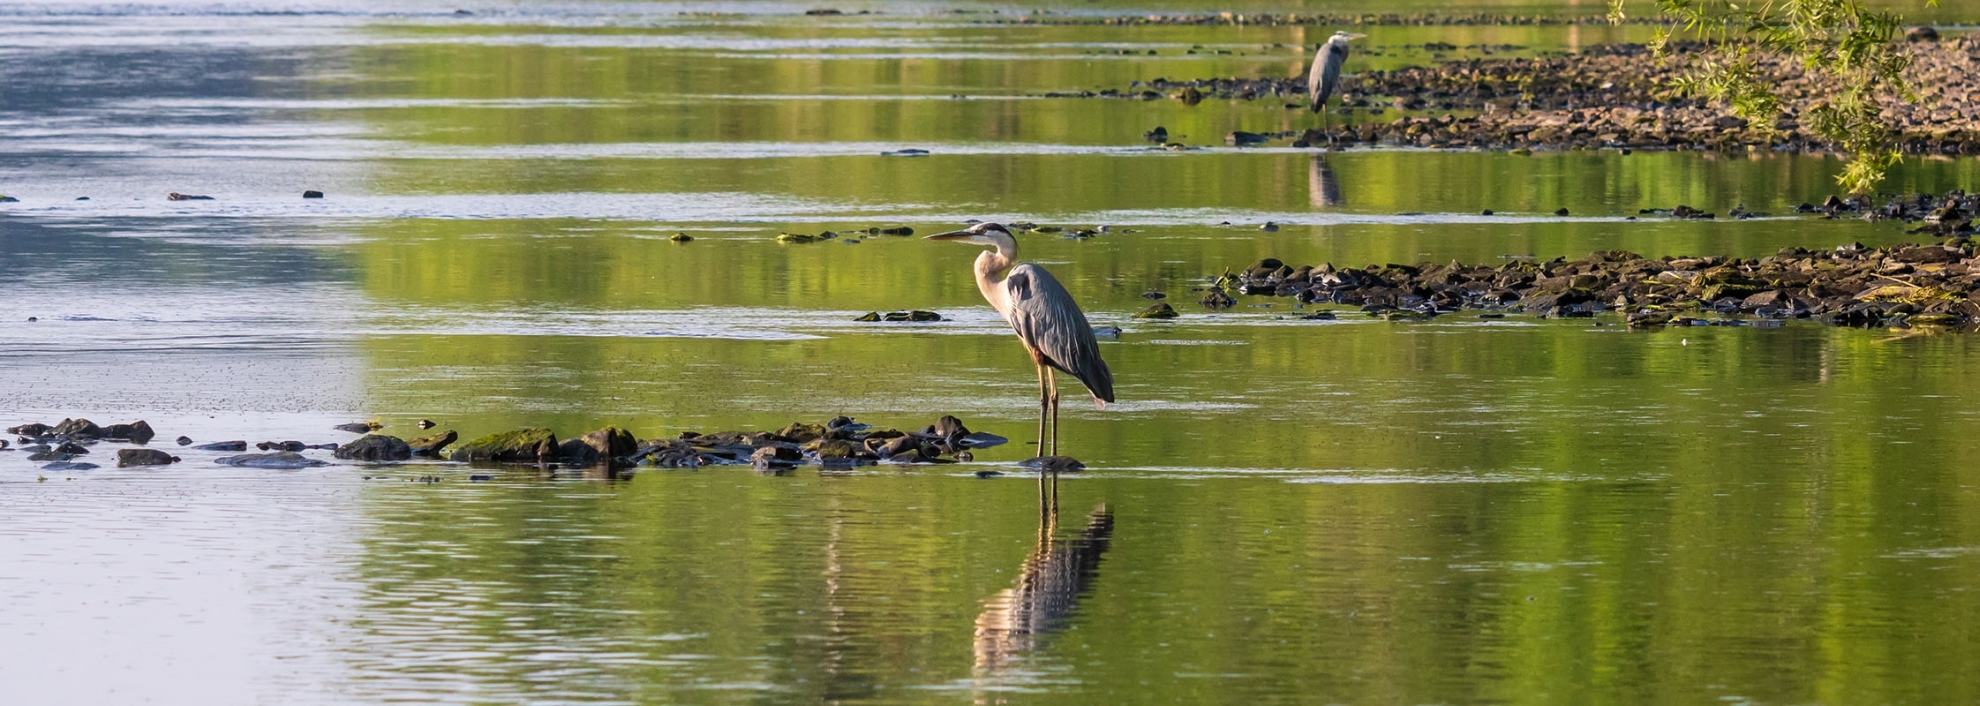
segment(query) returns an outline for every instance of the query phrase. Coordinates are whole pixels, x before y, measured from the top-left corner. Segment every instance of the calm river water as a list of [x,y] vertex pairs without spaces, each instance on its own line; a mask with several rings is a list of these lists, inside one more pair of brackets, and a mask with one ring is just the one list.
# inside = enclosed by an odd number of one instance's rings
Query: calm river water
[[[1222,147],[1225,132],[1298,129],[1310,115],[1270,105],[1034,97],[1160,78],[1293,75],[1323,28],[1007,26],[942,5],[862,4],[880,15],[805,18],[806,4],[245,2],[90,4],[0,2],[0,190],[0,331],[0,423],[147,420],[186,462],[161,469],[115,469],[111,443],[92,450],[100,470],[57,472],[0,450],[0,703],[473,703],[1609,703],[1946,704],[1980,700],[1980,338],[1809,325],[1628,331],[1583,320],[1298,321],[1286,300],[1247,299],[1222,314],[1195,305],[1202,279],[1270,255],[1298,265],[1574,257],[1596,250],[1761,256],[1782,247],[1903,242],[1902,225],[1786,217],[1739,222],[1624,221],[1644,207],[1785,211],[1828,194],[1834,160],[1766,155],[1243,150]],[[645,470],[626,480],[440,464],[266,471],[225,468],[169,439],[350,441],[331,425],[375,418],[404,437],[424,418],[468,437],[537,424],[569,436],[612,423],[655,439],[688,430],[777,427],[845,413],[876,425],[918,428],[945,413],[1015,440],[965,465],[762,476],[741,469]],[[1100,412],[1068,393],[1063,449],[1093,467],[1061,482],[1055,516],[1013,463],[1032,454],[1030,363],[969,282],[970,248],[887,235],[783,246],[775,234],[904,225],[929,233],[972,218],[1116,228],[1091,240],[1022,235],[1022,255],[1055,271],[1097,323],[1126,329],[1103,346],[1122,401]],[[1372,27],[1349,71],[1642,39],[1647,27]],[[1889,183],[1893,191],[1980,187],[1974,160],[1910,160]],[[940,324],[860,324],[857,314],[911,307],[942,312]],[[1154,288],[1185,314],[1169,323],[1131,319]],[[1152,151],[1139,135],[1159,124],[1202,151]]]

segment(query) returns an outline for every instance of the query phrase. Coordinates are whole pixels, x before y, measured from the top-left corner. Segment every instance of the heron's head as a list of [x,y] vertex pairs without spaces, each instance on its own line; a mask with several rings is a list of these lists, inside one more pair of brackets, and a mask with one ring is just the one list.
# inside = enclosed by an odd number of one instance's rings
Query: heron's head
[[1003,225],[992,222],[976,223],[967,229],[925,236],[925,240],[941,240],[966,242],[971,244],[991,246],[1007,246],[1015,243],[1014,237]]

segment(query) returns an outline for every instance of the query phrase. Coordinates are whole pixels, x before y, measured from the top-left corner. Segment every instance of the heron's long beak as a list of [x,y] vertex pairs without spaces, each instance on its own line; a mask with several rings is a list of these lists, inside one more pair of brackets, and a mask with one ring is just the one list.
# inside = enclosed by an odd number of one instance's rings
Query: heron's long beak
[[923,240],[951,240],[966,239],[976,234],[964,230],[955,231],[925,236]]
[[1366,38],[1368,35],[1360,33],[1352,33],[1348,35],[1348,39],[1352,40],[1357,39]]

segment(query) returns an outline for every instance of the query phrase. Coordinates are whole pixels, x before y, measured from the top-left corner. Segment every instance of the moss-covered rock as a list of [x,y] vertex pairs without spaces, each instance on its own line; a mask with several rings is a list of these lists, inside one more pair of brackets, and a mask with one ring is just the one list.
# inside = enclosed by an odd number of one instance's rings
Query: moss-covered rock
[[453,461],[534,462],[556,457],[559,441],[548,428],[526,428],[492,434],[475,439],[455,449],[450,456]]

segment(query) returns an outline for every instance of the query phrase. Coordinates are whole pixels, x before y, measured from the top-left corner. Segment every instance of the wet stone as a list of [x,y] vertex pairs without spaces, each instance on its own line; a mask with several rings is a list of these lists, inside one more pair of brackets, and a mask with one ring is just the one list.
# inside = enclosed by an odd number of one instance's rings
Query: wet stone
[[248,447],[248,443],[243,440],[215,442],[191,447],[194,450],[206,451],[235,452],[245,451]]
[[325,461],[309,458],[291,451],[278,451],[270,453],[237,455],[215,458],[215,464],[237,467],[282,470],[307,468],[328,465]]
[[179,461],[179,458],[155,449],[120,449],[117,453],[119,467],[168,465]]
[[336,449],[333,455],[339,459],[372,462],[389,462],[410,460],[413,455],[412,449],[405,441],[393,436],[377,434],[369,434]]

